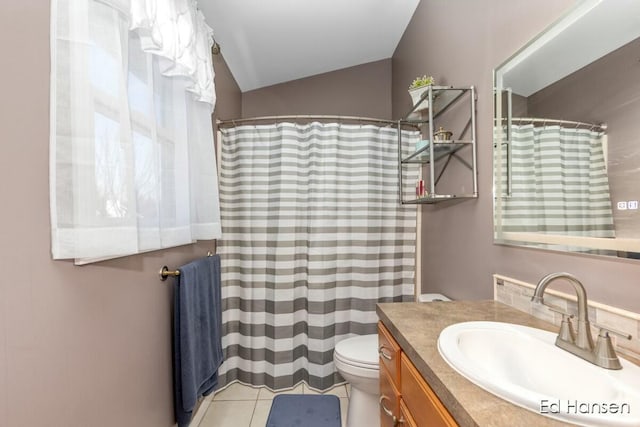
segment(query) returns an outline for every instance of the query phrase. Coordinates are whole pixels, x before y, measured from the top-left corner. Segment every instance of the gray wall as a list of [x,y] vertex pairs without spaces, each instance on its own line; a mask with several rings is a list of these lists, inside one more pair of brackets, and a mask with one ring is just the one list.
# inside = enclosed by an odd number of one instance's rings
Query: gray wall
[[547,0],[534,2],[525,0],[447,0],[421,1],[393,57],[393,117],[400,117],[411,106],[406,87],[416,75],[433,75],[437,82],[455,85],[475,85],[478,90],[478,143],[479,199],[452,205],[423,206],[423,291],[440,292],[459,299],[492,298],[492,273],[500,273],[534,283],[545,274],[555,271],[570,271],[583,280],[591,299],[640,313],[640,287],[637,279],[640,275],[640,263],[636,261],[567,254],[493,244],[492,227],[492,69],[556,19],[574,2],[567,0]]
[[528,98],[528,108],[531,115],[538,117],[580,121],[591,123],[607,123],[609,177],[616,235],[621,238],[640,238],[640,210],[619,210],[615,209],[617,201],[640,200],[638,185],[640,181],[640,95],[640,61],[640,38],[632,42],[540,91],[533,94]]
[[282,115],[336,115],[359,116],[386,119],[391,119],[391,59],[386,59],[288,82],[243,93],[242,98],[242,117]]
[[217,137],[216,133],[217,127],[215,124],[215,119],[220,119],[240,117],[242,110],[242,94],[224,59],[224,52],[218,55],[213,55],[213,63],[215,74],[215,80],[217,101],[215,110],[213,115],[214,123],[214,137]]
[[[167,427],[173,425],[171,345],[172,282],[160,282],[157,272],[162,265],[176,267],[203,255],[214,246],[212,241],[79,267],[69,262],[51,260],[50,245],[48,161],[49,125],[49,1],[0,1],[0,38],[13,41],[4,45],[1,80],[0,155],[2,159],[0,194],[4,204],[0,214],[2,224],[0,251],[3,273],[0,283],[0,426],[15,427],[49,426],[53,427],[118,426]],[[233,79],[218,70],[219,110],[226,115],[240,115],[240,93]]]

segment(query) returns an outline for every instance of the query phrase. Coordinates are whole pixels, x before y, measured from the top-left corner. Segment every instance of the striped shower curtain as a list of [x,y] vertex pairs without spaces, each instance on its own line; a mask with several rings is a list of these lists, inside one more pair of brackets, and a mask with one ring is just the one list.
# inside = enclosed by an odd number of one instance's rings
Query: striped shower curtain
[[[502,232],[538,232],[576,236],[605,237],[615,237],[608,178],[603,148],[603,133],[586,129],[564,128],[560,126],[535,127],[530,124],[512,126],[511,150],[511,196],[502,200]],[[506,145],[502,145],[503,166],[499,170],[506,171]],[[502,189],[508,187],[504,173],[502,179]]]
[[[333,352],[336,343],[349,336],[376,333],[375,303],[412,300],[413,293],[415,244],[415,207],[402,207],[398,201],[397,133],[395,129],[364,125],[324,124],[315,122],[308,124],[279,123],[275,125],[243,126],[222,130],[222,147],[220,189],[223,238],[219,242],[219,252],[222,258],[223,342],[225,361],[219,371],[220,386],[236,381],[276,389],[289,388],[303,381],[313,388],[323,390],[343,381],[334,369]],[[413,143],[419,138],[415,131],[402,136]]]

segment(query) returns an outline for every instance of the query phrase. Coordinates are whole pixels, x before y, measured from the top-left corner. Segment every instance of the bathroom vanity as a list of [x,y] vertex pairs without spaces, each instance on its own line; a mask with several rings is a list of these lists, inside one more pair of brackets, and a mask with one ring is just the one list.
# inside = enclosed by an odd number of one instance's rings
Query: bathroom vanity
[[404,352],[383,323],[378,323],[380,366],[380,427],[394,427],[401,424],[411,427],[426,425],[437,427],[442,426],[454,426],[458,425]]
[[380,414],[382,427],[398,425],[409,426],[550,426],[571,425],[535,413],[516,406],[478,387],[454,371],[439,354],[437,344],[439,334],[445,327],[461,322],[482,320],[513,323],[556,332],[557,327],[496,301],[455,301],[423,304],[417,303],[378,303],[377,312],[379,316],[380,380],[381,387]]

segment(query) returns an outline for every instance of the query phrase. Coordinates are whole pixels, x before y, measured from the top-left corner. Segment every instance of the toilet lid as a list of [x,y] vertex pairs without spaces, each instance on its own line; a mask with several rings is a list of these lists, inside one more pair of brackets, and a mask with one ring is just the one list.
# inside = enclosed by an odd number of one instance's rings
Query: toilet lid
[[335,349],[336,356],[346,363],[350,363],[361,366],[377,368],[379,363],[378,356],[378,338],[377,334],[373,334],[354,337],[346,339],[336,344]]

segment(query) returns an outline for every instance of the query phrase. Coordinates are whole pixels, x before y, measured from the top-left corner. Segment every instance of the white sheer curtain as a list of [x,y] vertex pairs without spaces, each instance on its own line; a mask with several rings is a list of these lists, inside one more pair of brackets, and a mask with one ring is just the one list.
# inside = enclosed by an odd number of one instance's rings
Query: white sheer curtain
[[216,170],[211,115],[215,101],[211,55],[212,33],[192,0],[52,0],[51,74],[50,198],[52,231],[52,254],[54,259],[74,258],[79,264],[96,259],[120,256],[190,243],[196,240],[218,238],[221,234]]

